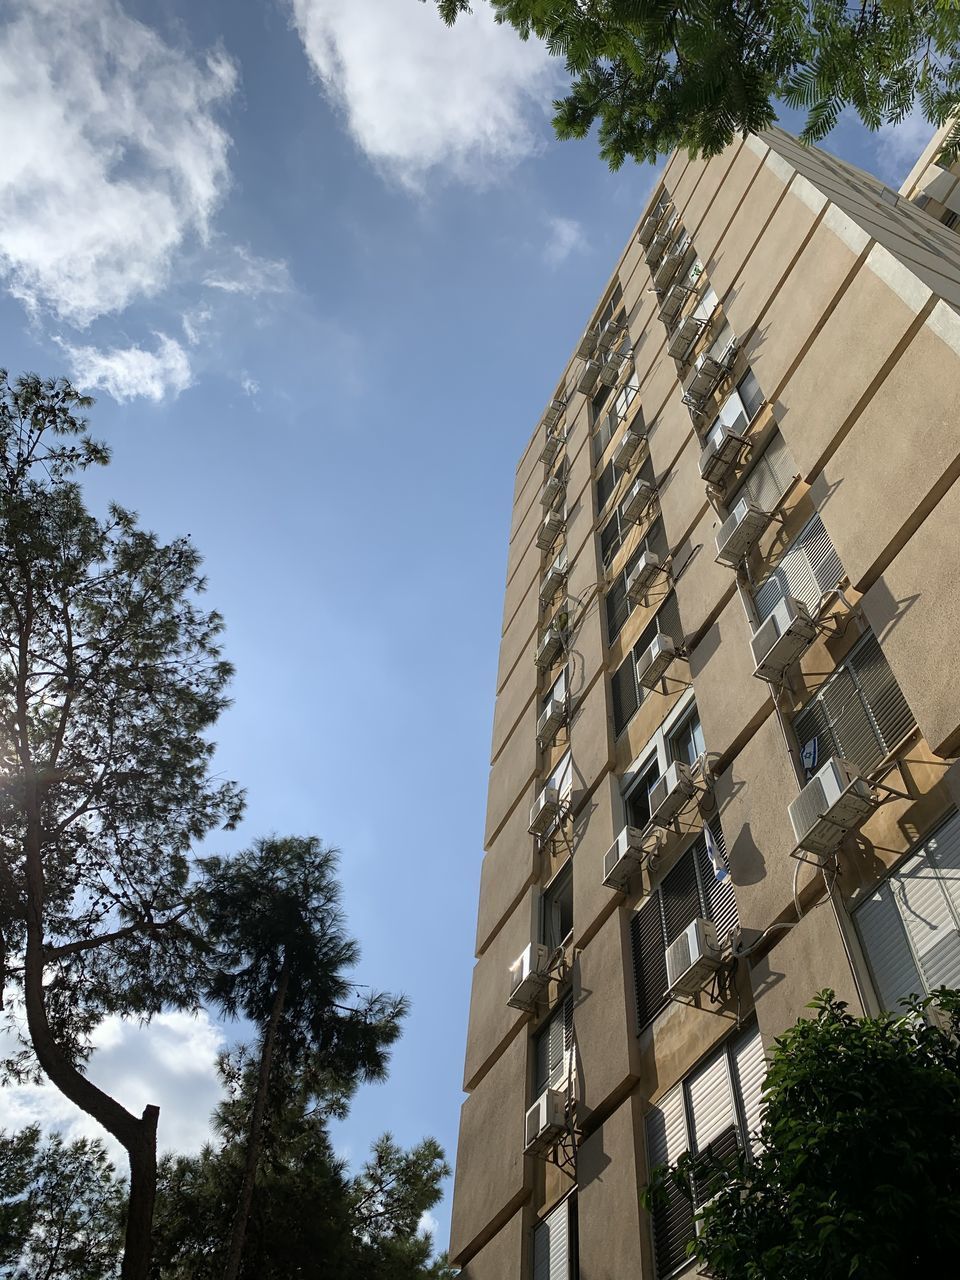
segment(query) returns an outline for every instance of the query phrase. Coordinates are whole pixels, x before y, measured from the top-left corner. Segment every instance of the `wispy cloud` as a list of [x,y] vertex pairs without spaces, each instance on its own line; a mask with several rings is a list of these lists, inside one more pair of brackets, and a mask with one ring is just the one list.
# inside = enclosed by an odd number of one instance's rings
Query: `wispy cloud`
[[543,145],[545,108],[549,105],[560,67],[538,40],[520,41],[510,27],[496,24],[486,4],[465,16],[450,30],[439,19],[435,5],[378,0],[289,0],[303,46],[327,98],[343,113],[355,142],[382,171],[412,189],[421,189],[428,174],[436,173],[481,186]]
[[206,287],[229,293],[255,297],[265,294],[277,294],[286,292],[292,287],[286,262],[260,258],[243,246],[232,246],[224,256],[224,260],[205,274],[203,282]]
[[572,253],[585,251],[589,246],[583,227],[577,220],[564,217],[555,216],[548,219],[548,234],[543,249],[543,259],[551,267],[556,267],[563,263]]
[[157,333],[157,350],[149,352],[138,345],[102,350],[92,345],[76,346],[61,338],[59,344],[70,360],[72,377],[80,388],[87,390],[103,390],[121,403],[136,398],[144,398],[158,402],[168,395],[177,395],[192,384],[191,361],[180,343],[166,335]]
[[166,283],[173,255],[191,234],[203,237],[227,187],[229,139],[216,115],[237,88],[237,69],[222,51],[198,60],[164,42],[155,32],[127,15],[116,0],[13,0],[4,7],[8,19],[0,27],[0,116],[17,125],[5,131],[3,164],[0,168],[0,272],[8,289],[35,313],[47,309],[59,319],[83,327],[98,316],[121,311],[136,299],[155,295]]
[[877,168],[880,177],[896,186],[903,181],[934,134],[935,128],[922,114],[919,108],[915,109],[898,125],[883,125],[875,136],[874,146],[877,156]]
[[259,382],[248,374],[244,373],[241,377],[240,386],[245,395],[250,397],[254,397],[260,392],[260,386]]

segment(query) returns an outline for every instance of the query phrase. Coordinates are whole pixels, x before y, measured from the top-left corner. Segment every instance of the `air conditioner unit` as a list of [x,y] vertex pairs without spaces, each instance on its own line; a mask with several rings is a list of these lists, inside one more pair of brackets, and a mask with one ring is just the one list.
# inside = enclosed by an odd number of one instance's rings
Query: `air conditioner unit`
[[600,332],[598,339],[598,345],[601,350],[609,350],[624,331],[626,327],[622,319],[610,319]]
[[724,366],[717,358],[703,352],[698,358],[693,371],[684,388],[683,403],[699,405],[714,391],[726,371]]
[[673,283],[663,296],[659,306],[659,315],[662,323],[668,327],[672,324],[682,308],[685,298],[691,293],[691,287],[681,278]]
[[563,480],[558,476],[554,475],[548,479],[544,485],[541,495],[541,505],[547,508],[553,508],[558,504],[558,500],[562,497],[565,488]]
[[510,1007],[526,1011],[532,1008],[549,981],[548,967],[550,958],[548,949],[545,945],[537,943],[529,943],[509,968],[508,998],[507,1003]]
[[530,834],[542,836],[551,828],[559,815],[559,795],[558,788],[552,784],[547,784],[538,795],[530,811],[530,819],[528,829]]
[[744,498],[738,501],[722,524],[716,539],[717,561],[735,568],[749,554],[771,521],[771,515]]
[[612,459],[615,466],[621,470],[627,470],[635,455],[643,443],[644,437],[632,429],[628,429],[614,448]]
[[552,697],[546,705],[537,722],[537,738],[543,742],[551,741],[565,721],[567,712],[565,700],[560,698]]
[[701,990],[711,974],[720,966],[721,954],[715,924],[705,919],[697,918],[666,948],[666,959],[668,990],[671,995],[681,994],[692,995]]
[[655,579],[663,570],[663,563],[660,557],[649,551],[644,551],[638,562],[628,576],[626,582],[627,596],[632,603],[644,603],[647,591]]
[[563,1090],[548,1088],[526,1112],[525,1119],[524,1150],[526,1155],[539,1155],[549,1149],[566,1129],[566,1096]]
[[711,433],[711,437],[701,455],[699,466],[702,479],[707,483],[718,485],[724,481],[732,467],[737,461],[746,442],[744,436],[747,425],[744,415],[740,414],[734,424],[730,425],[722,423]]
[[816,626],[814,620],[803,603],[790,597],[784,597],[779,601],[751,638],[751,647],[756,668],[754,674],[762,680],[778,681],[783,674],[802,654],[816,636]]
[[623,359],[612,354],[601,366],[599,373],[599,383],[605,386],[612,387],[616,385],[619,380],[625,363]]
[[551,624],[545,631],[538,644],[535,656],[535,664],[540,670],[548,669],[553,663],[563,647],[563,638],[559,628]]
[[601,365],[597,360],[589,359],[585,363],[581,371],[577,384],[577,390],[585,394],[590,394],[596,385],[601,372]]
[[686,806],[697,791],[689,768],[681,762],[675,762],[670,765],[662,776],[651,789],[649,798],[651,814],[651,822],[654,826],[666,828]]
[[663,291],[671,282],[677,274],[681,259],[681,255],[675,248],[661,258],[653,272],[653,286],[659,292]]
[[562,514],[556,511],[551,511],[546,516],[535,543],[539,549],[546,551],[551,549],[564,528],[564,520]]
[[559,435],[551,434],[546,436],[543,447],[539,456],[539,460],[547,466],[552,465],[559,453],[562,445],[562,440]]
[[878,805],[878,796],[868,782],[860,776],[855,766],[839,757],[833,757],[823,765],[789,805],[788,810],[798,847],[812,853],[824,855],[835,852],[846,832],[859,826]]
[[671,338],[668,347],[668,352],[672,358],[681,360],[685,359],[691,347],[705,327],[705,321],[692,313],[684,319]]
[[603,871],[603,883],[607,888],[627,892],[630,880],[656,855],[661,843],[659,831],[625,826],[604,856]]
[[586,360],[590,358],[596,349],[597,343],[597,333],[595,329],[589,328],[584,333],[576,349],[575,355],[578,358]]
[[637,660],[636,669],[638,683],[645,689],[655,690],[677,655],[677,646],[669,635],[661,633],[656,636],[650,645]]
[[566,577],[566,557],[562,552],[552,563],[541,580],[539,596],[542,605],[550,601],[562,585]]
[[565,410],[565,402],[560,399],[554,399],[549,404],[543,416],[543,422],[549,428],[555,425],[563,414]]
[[631,486],[621,506],[621,514],[624,519],[636,523],[640,522],[648,509],[656,492],[655,487],[642,477],[637,477]]
[[663,207],[657,207],[644,219],[639,228],[637,235],[638,242],[646,249],[651,243],[662,217],[664,211]]
[[665,230],[656,234],[651,240],[646,253],[647,262],[652,272],[664,254],[671,239],[669,232]]

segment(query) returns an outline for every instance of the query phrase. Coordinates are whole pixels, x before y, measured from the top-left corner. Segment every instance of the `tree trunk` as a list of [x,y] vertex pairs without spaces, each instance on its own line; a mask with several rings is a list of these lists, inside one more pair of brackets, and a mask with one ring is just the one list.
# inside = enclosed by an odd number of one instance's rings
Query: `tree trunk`
[[29,1034],[39,1065],[55,1087],[99,1123],[121,1143],[129,1155],[131,1178],[122,1280],[147,1280],[150,1262],[152,1221],[156,1184],[156,1134],[159,1109],[149,1105],[139,1119],[84,1076],[57,1044],[47,1018],[44,983],[44,940],[43,917],[45,889],[42,859],[42,835],[36,775],[28,762],[26,769],[26,839],[27,923],[24,963],[24,994]]
[[242,1259],[259,1161],[264,1118],[277,1029],[283,1012],[289,979],[286,957],[281,968],[280,977],[264,1036],[260,1058],[257,1087],[251,1117],[243,1178],[237,1209],[231,1232],[231,1236],[223,1280],[237,1280]]

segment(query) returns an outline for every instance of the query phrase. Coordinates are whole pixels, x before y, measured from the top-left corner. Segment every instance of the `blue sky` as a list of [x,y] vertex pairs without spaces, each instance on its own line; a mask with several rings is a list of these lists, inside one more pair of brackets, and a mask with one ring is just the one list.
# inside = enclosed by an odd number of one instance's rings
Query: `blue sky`
[[[430,1132],[455,1153],[509,512],[516,460],[653,184],[653,168],[631,166],[611,175],[588,144],[556,144],[548,126],[549,101],[563,77],[542,49],[494,26],[484,3],[452,33],[419,0],[207,0],[8,0],[0,28],[0,111],[5,162],[0,177],[0,361],[13,372],[67,373],[97,396],[93,426],[113,446],[113,466],[88,482],[92,503],[117,498],[165,537],[189,531],[206,558],[210,601],[227,619],[226,650],[237,668],[233,706],[218,726],[218,769],[247,785],[250,803],[242,830],[211,843],[229,851],[266,832],[314,833],[342,848],[346,909],[364,953],[357,980],[409,994],[414,1007],[387,1085],[361,1091],[337,1141],[355,1162],[387,1127],[407,1144]],[[228,1029],[176,1015],[146,1033],[111,1025],[101,1031],[94,1071],[130,1105],[161,1099],[161,1144],[195,1149],[216,1096],[211,1060]],[[899,182],[930,132],[913,119],[875,139],[845,120],[827,148]],[[93,1132],[48,1090],[17,1090],[0,1096],[0,1124],[34,1117]],[[444,1241],[449,1202],[435,1214]]]

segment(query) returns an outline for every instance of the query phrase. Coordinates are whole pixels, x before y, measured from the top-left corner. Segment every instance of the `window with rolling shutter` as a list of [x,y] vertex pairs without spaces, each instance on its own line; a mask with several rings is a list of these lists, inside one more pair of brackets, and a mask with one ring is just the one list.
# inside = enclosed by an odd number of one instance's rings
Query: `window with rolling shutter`
[[867,632],[836,671],[830,675],[814,696],[794,719],[793,728],[800,748],[817,741],[816,759],[820,765],[834,754],[848,760],[865,773],[869,773],[897,746],[915,725],[915,720],[873,633]]
[[[752,504],[765,511],[774,511],[797,474],[796,466],[780,433],[776,431],[746,477],[737,497],[746,496]],[[731,493],[728,507],[735,501]]]
[[[729,873],[720,880],[707,852],[705,839],[702,835],[675,864],[635,914],[631,922],[631,940],[638,1024],[638,1033],[668,1004],[666,960],[666,949],[695,918],[702,917],[716,923],[719,937],[724,938],[739,924],[735,896]],[[721,861],[725,867],[727,858],[722,829],[718,819],[714,819],[709,826]]]
[[659,634],[670,636],[679,647],[684,639],[678,604],[675,595],[672,591],[664,600],[655,616],[641,634],[633,648],[611,678],[614,726],[615,736],[620,734],[650,691],[639,685],[636,676],[636,662]]
[[562,1087],[566,1082],[569,1074],[573,1037],[573,1004],[572,993],[568,993],[552,1013],[544,1026],[537,1034],[534,1047],[535,1074],[534,1085],[534,1098],[538,1097],[548,1088]]
[[801,601],[814,615],[818,611],[822,597],[834,589],[844,575],[843,567],[819,515],[815,515],[807,524],[784,555],[780,563],[754,591],[754,603],[759,622],[764,621],[784,596],[791,596]]
[[554,1209],[533,1229],[533,1280],[576,1280],[577,1275],[576,1246],[576,1196],[570,1196]]
[[629,600],[627,592],[627,581],[631,573],[636,567],[645,551],[649,551],[663,559],[668,552],[662,520],[658,518],[651,526],[647,536],[627,560],[623,568],[606,595],[605,601],[608,643],[612,645],[635,607],[634,603]]
[[597,511],[602,512],[608,503],[617,485],[617,472],[611,459],[600,473],[596,481]]
[[[759,1030],[755,1026],[729,1041],[692,1074],[668,1092],[648,1114],[645,1121],[648,1173],[662,1165],[672,1165],[688,1150],[695,1157],[694,1180],[694,1202],[698,1208],[721,1189],[741,1150],[750,1151],[750,1137],[759,1128],[765,1064]],[[694,1205],[670,1184],[666,1200],[652,1212],[656,1275],[661,1280],[689,1264],[686,1245],[695,1235]]]
[[960,987],[960,814],[954,813],[928,836],[917,852],[911,855],[856,908],[854,916],[879,1002],[884,1009],[897,1012],[901,1001],[913,995],[926,995],[941,985]]

